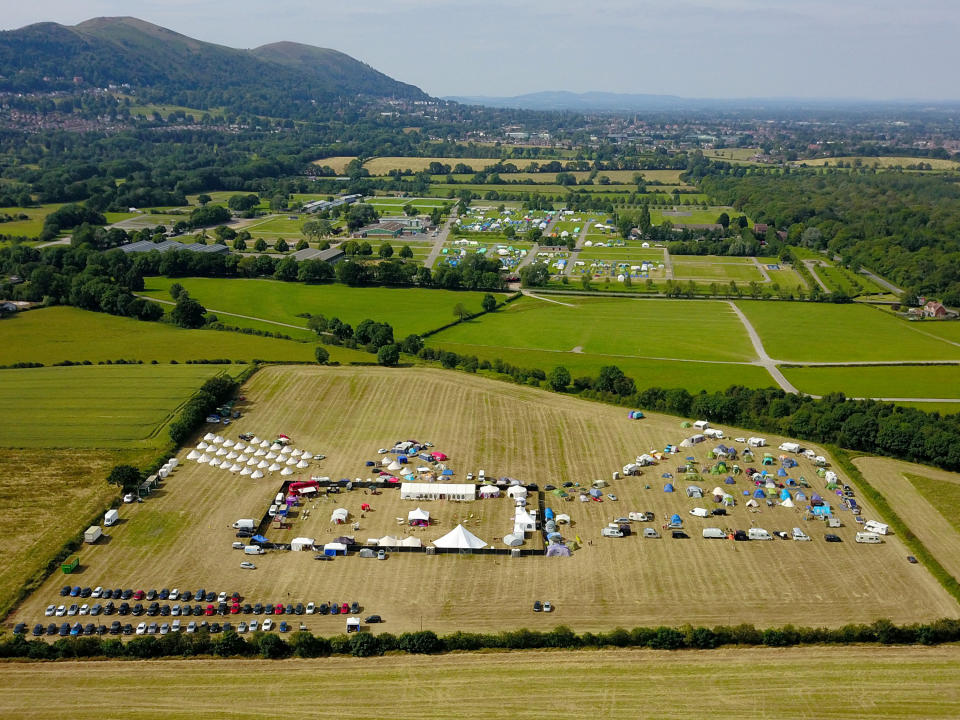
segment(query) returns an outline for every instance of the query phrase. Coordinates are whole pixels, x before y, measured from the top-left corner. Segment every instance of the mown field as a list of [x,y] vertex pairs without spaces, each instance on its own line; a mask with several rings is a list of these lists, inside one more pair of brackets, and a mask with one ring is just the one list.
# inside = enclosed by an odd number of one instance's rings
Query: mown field
[[[0,323],[0,364],[5,365],[21,362],[37,362],[48,364],[66,361],[78,362],[89,361],[94,362],[120,359],[164,363],[206,359],[226,359],[247,363],[254,359],[277,361],[314,361],[314,344],[223,331],[205,330],[185,330],[164,323],[146,322],[68,307],[52,307],[21,313]],[[352,351],[331,347],[331,359],[348,362],[353,358]],[[283,328],[278,326],[270,329],[283,332]]]
[[145,280],[147,286],[143,294],[169,301],[169,287],[175,282],[182,284],[194,298],[209,308],[305,327],[307,321],[299,313],[324,314],[328,319],[335,316],[355,326],[366,318],[391,323],[398,339],[410,333],[422,333],[453,321],[453,307],[461,302],[470,312],[479,312],[483,293],[406,288],[352,288],[342,285],[309,285],[268,280],[150,277]]
[[313,164],[321,166],[328,166],[336,172],[341,173],[345,172],[347,165],[356,158],[353,156],[334,156],[330,157],[322,158],[313,161]]
[[937,158],[898,156],[864,157],[858,156],[844,156],[830,158],[804,159],[798,162],[810,166],[820,166],[829,165],[835,168],[840,161],[848,165],[858,163],[864,167],[876,167],[880,168],[899,167],[905,167],[922,163],[929,165],[935,170],[955,170],[960,168],[960,164],[952,160]]
[[[439,632],[567,625],[579,631],[624,626],[691,623],[772,625],[786,622],[832,626],[881,618],[902,622],[958,615],[958,606],[923,568],[902,560],[906,550],[894,536],[881,545],[863,546],[852,543],[853,527],[840,528],[844,543],[826,544],[815,527],[812,543],[714,543],[696,537],[701,521],[690,522],[691,540],[600,539],[600,521],[638,509],[655,510],[659,524],[669,511],[684,514],[694,501],[661,491],[659,476],[675,462],[648,469],[642,477],[618,480],[605,490],[623,496],[620,502],[588,503],[549,501],[572,516],[568,538],[581,533],[586,544],[567,559],[443,555],[393,554],[383,563],[353,556],[319,564],[307,553],[271,553],[258,558],[256,572],[241,570],[229,524],[239,517],[259,517],[279,488],[279,476],[257,481],[186,461],[146,503],[122,511],[126,522],[110,530],[110,542],[81,549],[85,584],[148,587],[202,587],[238,591],[251,602],[357,600],[365,613],[381,614],[390,633],[431,627]],[[449,456],[457,479],[482,467],[492,476],[506,475],[541,484],[605,479],[635,454],[679,440],[686,434],[675,417],[653,415],[642,421],[627,420],[623,409],[449,371],[421,369],[274,367],[262,369],[243,388],[248,410],[227,433],[289,434],[297,447],[328,455],[301,472],[347,478],[370,474],[363,462],[377,457],[377,449],[404,437],[430,441]],[[33,621],[55,597],[61,578],[50,578],[10,619]],[[730,524],[787,527],[796,522],[783,507],[751,516],[741,504]],[[329,635],[343,630],[341,617],[304,616],[310,630]],[[550,599],[558,608],[552,615],[532,614],[529,606],[535,598]],[[318,500],[305,508],[322,519],[337,503]],[[423,534],[428,541],[451,529],[446,523]],[[797,471],[819,484],[806,460]],[[705,463],[706,446],[690,454]],[[372,514],[378,512],[377,497],[368,496]],[[353,518],[361,524],[356,534],[364,539],[364,518]],[[510,518],[504,518],[502,533],[511,530]],[[502,546],[498,536],[484,540]],[[774,447],[783,439],[767,436]],[[733,436],[748,432],[725,428]]]
[[158,436],[163,443],[162,428],[175,412],[207,379],[227,370],[237,373],[240,366],[192,365],[101,365],[0,370],[0,437],[5,446],[29,448],[137,448],[156,446]]
[[[835,392],[843,392],[849,397],[947,398],[960,398],[960,365],[941,366],[812,367],[792,368],[782,368],[785,375],[795,386],[804,392],[819,395]],[[955,406],[954,412],[960,412],[960,401]]]
[[691,279],[697,282],[710,282],[727,283],[734,281],[741,285],[750,282],[764,282],[763,276],[750,258],[722,258],[707,256],[672,256],[671,261],[673,266],[674,276],[677,280],[687,280]]
[[864,476],[887,500],[900,517],[943,567],[955,578],[960,578],[960,530],[957,526],[957,495],[960,490],[960,474],[946,472],[931,467],[886,458],[870,457],[858,457],[853,462]]
[[810,303],[787,303],[738,301],[738,304],[762,338],[766,350],[770,356],[785,362],[819,361],[824,362],[883,361],[891,360],[923,361],[960,359],[960,346],[953,345],[915,330],[915,326],[878,310],[860,305],[837,305]]
[[[451,166],[451,170],[458,162],[469,166],[475,171],[481,171],[485,166],[497,164],[498,160],[494,158],[453,158],[431,157],[378,157],[366,161],[363,166],[373,176],[386,175],[392,170],[409,170],[415,173],[428,169],[431,162],[438,162]],[[325,162],[320,164],[329,164]]]
[[641,300],[613,298],[562,297],[563,304],[527,297],[512,303],[505,309],[470,322],[460,324],[431,337],[431,344],[459,343],[503,348],[505,353],[515,349],[569,351],[579,347],[578,352],[630,358],[708,360],[742,362],[754,359],[752,347],[741,323],[726,303],[714,301]]
[[[168,719],[264,717],[275,713],[281,703],[284,713],[299,718],[332,718],[422,720],[457,718],[538,720],[543,717],[576,720],[586,717],[668,717],[680,720],[701,720],[707,707],[715,720],[754,718],[847,718],[866,714],[896,720],[910,718],[955,718],[960,712],[960,656],[954,647],[921,648],[845,647],[664,652],[623,650],[458,654],[429,658],[429,682],[425,682],[409,656],[268,661],[196,660],[11,664],[3,669],[8,680],[0,690],[0,713],[11,720],[100,719],[122,709],[123,715]],[[322,700],[313,693],[293,690],[291,678],[336,677],[336,681],[323,682]],[[756,679],[757,668],[763,668],[763,681]]]
[[25,208],[17,207],[0,207],[0,216],[9,215],[15,218],[25,214],[28,219],[17,219],[7,222],[0,223],[0,234],[12,236],[23,236],[33,238],[37,237],[42,230],[45,218],[50,214],[61,207],[64,203],[54,203]]

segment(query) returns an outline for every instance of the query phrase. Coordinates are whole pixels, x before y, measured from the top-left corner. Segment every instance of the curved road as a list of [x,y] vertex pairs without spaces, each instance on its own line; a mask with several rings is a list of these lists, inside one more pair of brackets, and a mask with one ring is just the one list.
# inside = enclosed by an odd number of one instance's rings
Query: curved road
[[740,320],[752,343],[758,359],[757,364],[765,368],[783,390],[795,394],[800,394],[799,390],[785,377],[775,362],[766,352],[759,335],[745,315],[734,302],[727,300],[728,303]]

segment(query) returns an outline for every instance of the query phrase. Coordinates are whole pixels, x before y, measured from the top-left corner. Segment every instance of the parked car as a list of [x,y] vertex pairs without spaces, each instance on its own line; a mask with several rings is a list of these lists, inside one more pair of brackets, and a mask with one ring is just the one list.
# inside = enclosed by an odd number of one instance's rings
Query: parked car
[[56,610],[56,606],[52,604],[48,605],[45,611],[45,616],[53,616]]
[[279,632],[284,633],[289,631],[289,627],[286,621],[281,621],[279,625]]
[[79,606],[75,603],[70,605],[67,611],[67,616],[74,616],[78,614],[79,610]]
[[146,633],[147,626],[145,622],[142,622],[137,625],[136,630],[136,635],[142,635]]
[[271,618],[268,617],[263,620],[262,626],[262,631],[268,631],[272,630],[273,622]]
[[127,623],[123,627],[123,631],[122,629],[123,634],[128,636],[134,634],[134,628],[132,624]]
[[368,624],[375,624],[383,622],[381,616],[375,614],[369,616],[365,618],[364,622]]
[[547,601],[545,601],[543,605],[543,611],[547,613],[552,612],[553,608],[551,602]]
[[212,604],[208,604],[205,609],[204,614],[207,616],[213,616],[215,613],[215,609],[213,605]]
[[117,635],[122,632],[122,624],[118,621],[114,621],[111,625],[109,631],[110,634]]
[[22,635],[26,633],[27,627],[26,623],[20,622],[14,627],[13,634],[18,635]]
[[240,563],[240,567],[243,569],[247,569],[252,570],[256,569],[256,565],[253,563],[248,561],[244,561]]
[[306,611],[305,609],[306,614],[311,614],[311,615],[315,613],[316,607],[314,602],[308,602],[306,606]]
[[254,618],[249,624],[249,628],[250,632],[256,632],[258,628],[258,621]]
[[168,599],[172,601],[178,600],[180,595],[178,588],[174,588],[169,592]]
[[841,538],[834,534],[825,534],[825,542],[837,543],[842,542]]
[[157,634],[158,630],[158,624],[154,622],[150,623],[147,629],[147,633],[152,635]]
[[322,603],[318,606],[317,611],[322,615],[327,615],[330,611],[330,606],[326,603]]
[[98,599],[102,597],[103,589],[101,586],[97,586],[92,592],[91,597]]
[[652,539],[656,539],[660,537],[659,533],[655,529],[651,528],[644,528],[643,533],[644,538]]
[[197,628],[197,623],[194,621],[190,621],[187,626],[186,631],[188,633],[195,633]]
[[533,611],[536,612],[542,612],[543,608],[542,604],[540,600],[535,600],[533,604]]
[[146,599],[149,601],[154,601],[157,599],[158,595],[157,591],[154,589],[149,589],[146,594]]
[[913,564],[917,564],[918,560],[913,556],[907,556],[906,558],[909,563]]
[[171,632],[178,633],[181,631],[181,622],[178,618],[172,622],[171,627]]
[[61,588],[60,592],[60,596],[63,597],[69,596],[71,592],[71,586],[67,585]]
[[350,609],[348,603],[344,602],[341,606],[340,610],[341,614],[346,614],[350,612]]
[[180,593],[180,597],[181,601],[185,602],[189,602],[194,598],[190,590],[186,590]]
[[690,538],[685,531],[681,530],[672,530],[672,539],[685,539]]

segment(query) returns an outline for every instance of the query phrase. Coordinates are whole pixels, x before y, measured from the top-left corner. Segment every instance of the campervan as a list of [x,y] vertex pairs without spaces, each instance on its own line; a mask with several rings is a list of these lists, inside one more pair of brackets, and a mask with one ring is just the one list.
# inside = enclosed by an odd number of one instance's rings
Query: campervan
[[607,537],[616,538],[620,538],[624,537],[623,532],[617,527],[604,527],[601,532],[602,536]]
[[709,528],[704,528],[702,532],[703,538],[708,539],[724,539],[727,537],[721,528],[711,527]]
[[795,541],[809,541],[812,539],[808,535],[803,532],[801,528],[795,527],[792,531],[792,539]]
[[864,531],[881,535],[886,535],[889,531],[889,526],[886,524],[871,520],[866,522],[864,525]]
[[701,431],[705,430],[710,427],[710,423],[705,420],[699,420],[693,423],[693,427]]
[[716,439],[724,439],[724,434],[722,430],[713,428],[709,428],[704,430],[704,435],[709,438]]
[[762,528],[750,528],[748,531],[748,538],[751,540],[772,540],[772,537],[768,531]]
[[118,520],[118,511],[115,509],[110,509],[105,513],[104,518],[104,526],[111,526],[115,524]]
[[705,518],[709,516],[709,511],[704,508],[698,507],[690,510],[689,514],[696,517]]
[[235,529],[253,531],[256,525],[254,519],[239,519],[231,526]]
[[779,446],[779,449],[783,451],[795,453],[799,453],[801,449],[798,443],[792,442],[785,442]]
[[857,532],[855,538],[855,542],[869,544],[877,544],[882,542],[880,535],[874,532]]
[[257,545],[248,545],[244,547],[244,554],[251,555],[256,555],[263,554],[264,552],[263,548]]
[[756,437],[752,437],[747,440],[747,444],[753,447],[761,447],[766,445],[766,440],[763,438]]

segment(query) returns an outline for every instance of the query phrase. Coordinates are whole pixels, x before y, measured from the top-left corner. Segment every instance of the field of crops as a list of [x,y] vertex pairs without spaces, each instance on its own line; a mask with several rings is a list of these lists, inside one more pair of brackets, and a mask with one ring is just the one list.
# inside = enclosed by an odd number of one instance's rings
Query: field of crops
[[[900,622],[956,615],[957,605],[924,569],[901,560],[906,550],[895,536],[878,546],[854,544],[852,522],[838,530],[844,543],[823,543],[824,526],[784,507],[752,513],[741,502],[723,522],[737,527],[806,528],[814,539],[810,543],[705,541],[698,536],[701,522],[686,511],[702,502],[662,491],[661,472],[675,470],[673,461],[646,470],[643,476],[611,481],[602,502],[566,502],[552,496],[547,503],[570,514],[573,523],[563,533],[584,543],[570,558],[392,554],[385,563],[352,556],[317,564],[308,553],[269,553],[257,559],[255,572],[240,569],[229,524],[239,517],[260,517],[283,479],[272,475],[260,481],[186,461],[145,504],[123,508],[124,523],[110,529],[110,541],[80,550],[85,584],[148,587],[203,587],[237,591],[251,602],[357,600],[367,613],[382,614],[391,633],[426,627],[439,632],[567,625],[581,632],[619,625],[783,623],[786,606],[792,623],[835,626],[885,617]],[[492,476],[506,475],[537,484],[572,482],[582,487],[620,467],[638,453],[676,442],[686,434],[676,418],[653,415],[641,421],[628,420],[624,409],[444,370],[298,367],[265,367],[244,386],[245,414],[228,430],[230,438],[248,430],[269,437],[283,431],[301,448],[327,455],[301,472],[341,478],[371,474],[363,464],[399,438],[430,440],[447,455],[457,478],[483,467]],[[600,538],[599,527],[616,516],[639,509],[655,511],[659,526],[670,512],[683,514],[691,539]],[[512,528],[512,504],[504,499],[477,501],[469,509],[442,501],[427,504],[443,522],[421,533],[428,542],[451,529],[450,513],[503,513],[499,531],[482,539],[502,548],[499,536]],[[308,502],[289,520],[297,530],[301,511],[324,520],[337,505],[363,497],[375,518],[379,500],[358,490]],[[61,578],[52,578],[10,618],[33,620],[55,596]],[[304,616],[309,629],[327,635],[342,631],[342,620],[334,616]],[[537,597],[555,602],[553,614],[531,614],[530,603]],[[795,472],[821,484],[810,462],[802,458]],[[708,447],[701,445],[689,453],[706,465]],[[361,514],[356,534],[363,542],[368,523]],[[719,478],[710,475],[700,481],[709,489]],[[724,428],[733,436],[748,432]],[[783,439],[767,437],[774,447]]]
[[267,280],[150,277],[146,279],[145,295],[169,300],[169,287],[175,282],[182,284],[194,298],[209,308],[305,327],[307,321],[299,313],[323,314],[328,318],[335,317],[354,325],[367,318],[391,324],[398,339],[410,333],[422,333],[454,321],[453,307],[461,302],[470,312],[479,312],[483,293],[406,288],[353,288],[342,285],[308,285]]
[[[960,661],[955,647],[930,648],[859,647],[726,649],[711,651],[539,651],[487,654],[455,654],[429,658],[429,682],[417,681],[411,672],[412,657],[295,659],[286,661],[194,660],[32,663],[12,664],[4,668],[9,681],[0,688],[0,714],[11,720],[101,720],[105,708],[123,708],[125,714],[169,720],[193,716],[221,717],[229,706],[238,717],[263,717],[275,714],[281,697],[284,713],[297,718],[413,719],[538,720],[546,716],[556,720],[625,716],[668,717],[678,720],[701,720],[706,707],[714,720],[740,720],[744,717],[845,719],[855,715],[872,715],[894,720],[909,718],[949,719],[958,716]],[[291,691],[291,678],[336,676],[337,681],[325,684],[321,702],[313,693]],[[758,687],[757,668],[763,668],[762,687]],[[508,677],[510,682],[490,682],[492,677]],[[182,702],[189,692],[189,708]]]
[[[18,314],[0,322],[0,364],[5,365],[21,362],[38,362],[46,364],[61,362],[135,360],[164,362],[208,359],[227,359],[246,362],[256,359],[279,361],[313,361],[313,344],[236,333],[207,330],[185,330],[164,323],[146,322],[67,307],[52,307]],[[331,348],[332,359],[339,359],[340,348]],[[272,330],[283,332],[284,327],[272,326]]]
[[475,171],[479,171],[487,166],[496,164],[499,160],[488,158],[464,158],[420,157],[377,157],[365,162],[363,167],[373,176],[386,175],[392,170],[409,170],[415,173],[428,169],[431,162],[438,162],[451,166],[451,170],[458,162],[469,166]]
[[[768,355],[785,362],[839,362],[896,360],[923,361],[960,359],[960,347],[919,332],[921,328],[870,307],[859,305],[839,305],[804,303],[782,303],[739,301],[739,305],[760,335]],[[927,323],[922,328],[926,333]]]

